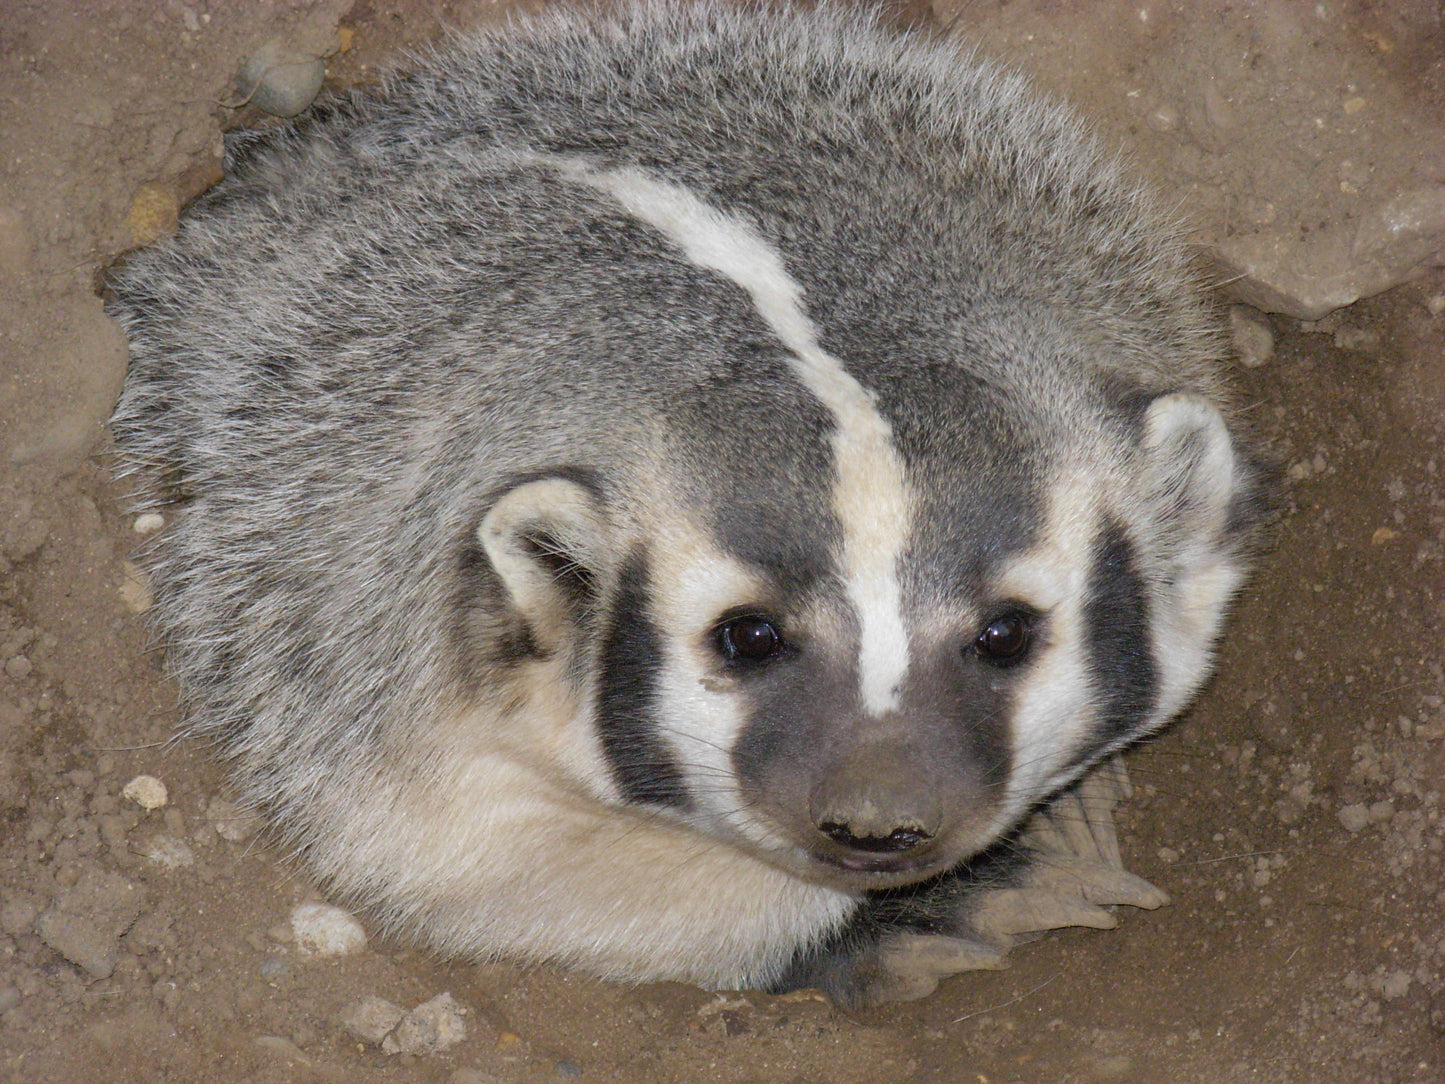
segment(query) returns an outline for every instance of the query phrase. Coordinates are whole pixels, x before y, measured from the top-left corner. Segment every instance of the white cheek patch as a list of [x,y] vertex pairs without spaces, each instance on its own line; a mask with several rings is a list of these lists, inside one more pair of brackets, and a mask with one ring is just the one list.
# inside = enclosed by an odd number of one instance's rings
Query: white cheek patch
[[1159,673],[1159,693],[1157,715],[1160,722],[1171,717],[1186,705],[1207,676],[1215,642],[1230,601],[1243,581],[1244,573],[1241,562],[1235,557],[1215,554],[1183,570],[1174,591],[1156,600],[1155,657]]
[[1084,610],[1088,594],[1093,545],[1098,528],[1094,485],[1087,478],[1057,478],[1050,487],[1052,498],[1041,543],[1008,565],[994,585],[1000,596],[1026,603],[1048,616],[1048,644],[1029,664],[1016,691],[1012,716],[1012,768],[1005,808],[1016,815],[1062,780],[1054,777],[1080,747],[1088,743],[1098,723],[1090,682]]
[[660,738],[667,743],[684,774],[695,811],[713,829],[727,823],[739,828],[742,803],[730,754],[746,721],[745,705],[731,683],[717,679],[717,660],[710,650],[711,623],[720,613],[762,598],[765,586],[754,572],[718,550],[703,533],[687,526],[679,514],[654,533],[652,572],[652,603],[654,623],[662,633],[663,666],[656,676],[657,700],[653,708]]
[[873,398],[820,343],[803,303],[801,286],[789,275],[779,254],[744,221],[713,208],[684,188],[651,177],[633,168],[597,172],[574,160],[554,159],[551,163],[568,179],[606,193],[628,212],[674,241],[693,264],[723,275],[747,292],[761,318],[793,355],[791,365],[803,385],[831,412],[835,425],[831,444],[837,474],[832,504],[844,534],[842,561],[847,593],[860,623],[859,665],[862,702],[876,716],[897,708],[900,685],[909,667],[909,638],[903,619],[897,569],[909,532],[909,498],[902,464],[894,448],[890,426],[876,408]]

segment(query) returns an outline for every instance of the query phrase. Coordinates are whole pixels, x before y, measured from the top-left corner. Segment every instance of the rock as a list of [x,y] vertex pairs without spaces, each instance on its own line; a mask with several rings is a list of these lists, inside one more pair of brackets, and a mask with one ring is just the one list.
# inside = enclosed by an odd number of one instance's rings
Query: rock
[[1346,325],[1338,328],[1333,335],[1333,343],[1338,349],[1361,353],[1377,353],[1381,349],[1382,341],[1379,333],[1372,329],[1364,329]]
[[122,797],[134,802],[143,809],[150,811],[165,806],[168,800],[167,788],[161,780],[151,775],[139,775],[128,782],[121,790]]
[[1369,807],[1362,803],[1357,803],[1342,807],[1337,813],[1337,818],[1347,831],[1355,833],[1368,826],[1372,822]]
[[45,903],[42,898],[23,891],[8,892],[0,906],[0,931],[9,936],[16,937],[33,932],[36,920],[45,907]]
[[1233,305],[1229,312],[1231,336],[1239,363],[1248,368],[1256,368],[1264,364],[1273,357],[1275,345],[1273,331],[1267,318],[1257,310],[1245,305]]
[[239,79],[239,88],[246,101],[277,117],[293,117],[305,110],[319,93],[325,76],[325,62],[323,58],[295,50],[280,40],[272,40],[264,45],[248,58],[242,67]]
[[133,243],[137,246],[146,246],[174,232],[177,226],[180,209],[180,199],[174,190],[166,185],[150,183],[141,186],[135,193],[126,217],[126,224],[130,231]]
[[1388,1001],[1393,1001],[1403,996],[1407,993],[1412,982],[1412,977],[1408,972],[1401,970],[1395,970],[1385,977],[1381,991],[1383,998]]
[[1305,320],[1317,320],[1332,311],[1412,279],[1431,267],[1445,265],[1445,185],[1403,193],[1361,216],[1358,226],[1323,230],[1301,241],[1296,233],[1264,231],[1227,238],[1213,248],[1217,270],[1234,299],[1266,312],[1279,312]]
[[210,799],[206,808],[206,819],[221,837],[232,843],[245,843],[261,829],[263,823],[259,817],[248,811],[244,811],[228,800],[217,796]]
[[121,565],[121,582],[119,588],[119,593],[123,604],[130,613],[142,614],[148,611],[153,604],[153,596],[146,573],[130,560],[122,560]]
[[462,1042],[466,1036],[466,1030],[459,1006],[447,991],[409,1011],[392,1033],[383,1040],[382,1049],[389,1054],[405,1053],[416,1055],[427,1055],[442,1052]]
[[472,1069],[458,1069],[447,1078],[446,1084],[504,1084],[502,1078],[480,1070]]
[[307,903],[296,906],[291,915],[291,928],[297,948],[305,954],[324,956],[350,955],[363,951],[367,944],[366,933],[358,920],[341,908],[321,903]]
[[358,1040],[369,1045],[379,1046],[406,1016],[405,1011],[393,1003],[372,995],[368,995],[354,1001],[343,1010],[340,1021],[348,1033]]
[[166,870],[175,870],[192,866],[195,862],[194,852],[185,842],[169,834],[159,834],[146,841],[141,848],[141,852],[151,864]]
[[39,916],[35,926],[45,944],[98,980],[113,973],[120,939],[137,920],[143,901],[142,889],[117,874],[92,866],[83,871],[73,886],[62,889],[54,906]]

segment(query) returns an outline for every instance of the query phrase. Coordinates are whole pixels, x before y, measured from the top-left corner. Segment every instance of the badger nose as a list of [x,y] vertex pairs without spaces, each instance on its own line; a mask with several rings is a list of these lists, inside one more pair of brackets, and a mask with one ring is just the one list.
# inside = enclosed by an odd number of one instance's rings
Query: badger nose
[[899,855],[922,848],[936,837],[940,829],[941,813],[936,803],[921,795],[886,793],[873,787],[859,793],[832,793],[814,801],[813,818],[817,830],[835,844],[855,853],[870,855]]
[[896,854],[911,850],[933,839],[933,832],[913,824],[901,825],[884,835],[858,835],[850,824],[829,820],[818,824],[819,830],[835,842],[852,850],[875,854]]

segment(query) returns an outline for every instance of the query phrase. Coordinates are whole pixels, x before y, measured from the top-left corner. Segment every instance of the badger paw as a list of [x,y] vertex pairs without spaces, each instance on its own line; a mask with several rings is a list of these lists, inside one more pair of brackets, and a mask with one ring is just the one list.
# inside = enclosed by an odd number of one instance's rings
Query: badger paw
[[1123,905],[1152,910],[1169,902],[1168,894],[1122,867],[1112,811],[1131,791],[1122,761],[1113,757],[1032,818],[1016,841],[1016,847],[1028,855],[1028,861],[996,883],[973,881],[958,897],[956,920],[947,934],[895,930],[879,939],[875,966],[863,1000],[871,1003],[917,999],[930,994],[942,978],[966,971],[1004,968],[1008,948],[1051,930],[1071,926],[1109,929],[1118,923],[1111,907]]
[[867,990],[866,1001],[872,1003],[915,1000],[930,995],[942,979],[965,971],[998,970],[1007,966],[1003,949],[979,941],[937,934],[899,932],[884,936],[878,947],[878,970]]
[[970,932],[986,943],[1005,947],[1052,929],[1074,926],[1108,929],[1118,924],[1114,913],[1106,908],[1123,905],[1152,910],[1170,902],[1167,893],[1123,868],[1112,811],[1132,791],[1121,759],[1117,757],[1105,762],[1031,819],[1017,842],[1030,855],[1030,862],[1004,885],[976,892],[968,901],[966,923]]

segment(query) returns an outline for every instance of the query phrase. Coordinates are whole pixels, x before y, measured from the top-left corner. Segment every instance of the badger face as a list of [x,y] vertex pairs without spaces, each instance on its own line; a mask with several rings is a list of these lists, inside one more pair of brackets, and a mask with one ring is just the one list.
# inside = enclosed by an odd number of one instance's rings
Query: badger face
[[[1170,718],[1202,679],[1218,624],[1240,573],[1229,543],[1229,511],[1238,494],[1234,453],[1219,413],[1194,395],[1174,394],[1152,399],[1115,447],[1056,450],[1042,481],[1008,495],[959,478],[939,486],[939,474],[958,466],[893,454],[901,487],[891,522],[852,524],[836,481],[828,510],[808,532],[777,522],[775,503],[798,471],[771,472],[752,506],[734,484],[729,513],[754,526],[747,551],[730,546],[714,515],[661,486],[620,494],[621,487],[554,476],[519,485],[495,505],[478,533],[538,651],[535,663],[574,689],[574,739],[588,748],[569,759],[597,766],[588,781],[596,797],[674,819],[811,880],[854,892],[897,885],[937,875],[990,844],[1038,803],[1099,759]],[[707,491],[701,476],[684,490]]]

